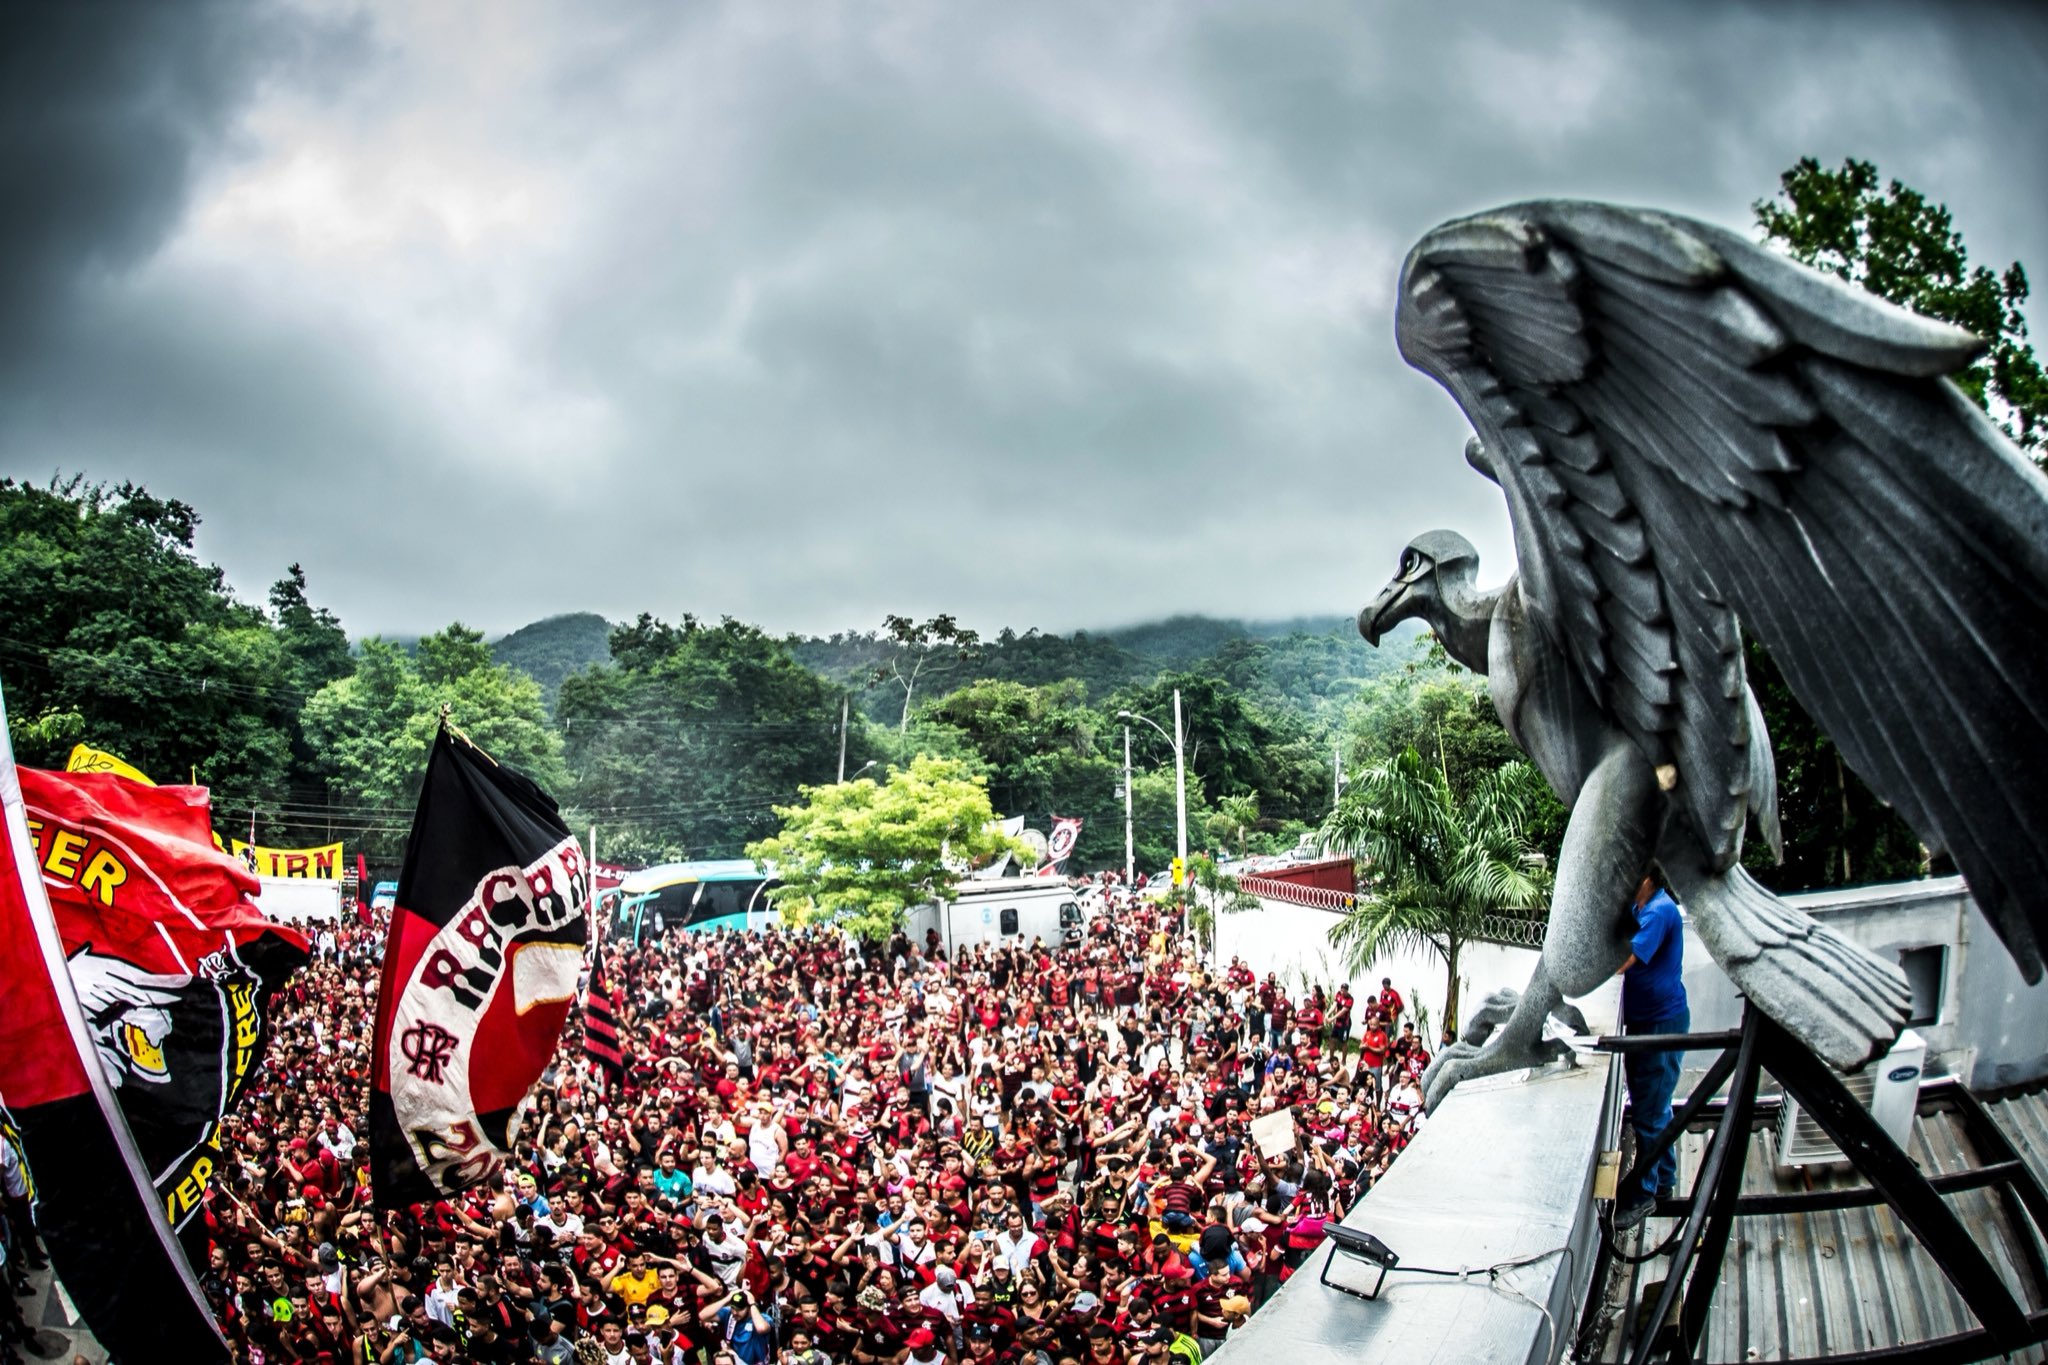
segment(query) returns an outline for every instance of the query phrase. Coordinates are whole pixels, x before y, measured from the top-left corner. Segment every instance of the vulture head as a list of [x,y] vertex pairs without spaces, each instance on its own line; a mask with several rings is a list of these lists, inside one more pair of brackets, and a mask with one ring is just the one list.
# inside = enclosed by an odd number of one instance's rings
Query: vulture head
[[1454,622],[1471,610],[1478,564],[1478,553],[1465,538],[1449,530],[1434,530],[1414,538],[1402,552],[1396,576],[1358,616],[1359,633],[1375,647],[1386,632],[1403,620],[1420,617],[1440,637],[1452,636]]

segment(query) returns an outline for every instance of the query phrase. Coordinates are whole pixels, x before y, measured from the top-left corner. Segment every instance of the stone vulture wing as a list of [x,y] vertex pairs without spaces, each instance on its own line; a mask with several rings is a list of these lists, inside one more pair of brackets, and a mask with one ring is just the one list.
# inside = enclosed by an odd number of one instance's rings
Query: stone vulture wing
[[1740,629],[1754,633],[1851,766],[1929,842],[1949,852],[2028,980],[2039,979],[2048,918],[2048,584],[2048,483],[1947,379],[1981,350],[1970,333],[1916,316],[1716,228],[1676,216],[1590,203],[1541,200],[1440,225],[1417,244],[1402,270],[1397,333],[1405,357],[1447,387],[1480,434],[1469,458],[1504,489],[1514,526],[1524,594],[1601,705],[1658,766],[1676,807],[1723,868],[1738,856],[1746,814],[1770,803],[1743,674]]

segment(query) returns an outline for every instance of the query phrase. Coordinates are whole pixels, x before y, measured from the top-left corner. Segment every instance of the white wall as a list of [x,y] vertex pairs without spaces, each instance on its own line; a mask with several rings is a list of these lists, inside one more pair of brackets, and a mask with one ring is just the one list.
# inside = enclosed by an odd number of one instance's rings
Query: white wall
[[[1301,974],[1332,989],[1340,982],[1350,981],[1354,995],[1377,994],[1382,977],[1389,977],[1412,1007],[1418,1002],[1427,1010],[1432,1046],[1441,1028],[1447,983],[1446,967],[1437,955],[1428,951],[1387,954],[1364,972],[1350,973],[1327,937],[1339,914],[1263,899],[1259,910],[1216,915],[1218,967],[1237,955],[1261,977],[1274,971],[1294,994],[1299,988]],[[1466,1013],[1498,988],[1524,989],[1538,959],[1536,950],[1483,943],[1466,945],[1460,960],[1461,1001]],[[1578,1004],[1594,1031],[1612,1031],[1618,1012],[1618,987],[1610,984]]]

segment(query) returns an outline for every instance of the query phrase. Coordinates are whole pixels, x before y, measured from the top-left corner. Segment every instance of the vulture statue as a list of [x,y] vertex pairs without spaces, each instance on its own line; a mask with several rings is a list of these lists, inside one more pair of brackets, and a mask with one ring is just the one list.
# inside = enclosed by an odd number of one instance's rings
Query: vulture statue
[[1503,586],[1481,589],[1473,546],[1448,530],[1418,536],[1358,625],[1370,641],[1404,618],[1424,619],[1453,659],[1485,676],[1500,719],[1570,811],[1540,963],[1510,1017],[1481,1045],[1447,1047],[1425,1081],[1430,1105],[1461,1080],[1535,1063],[1550,1010],[1608,980],[1627,956],[1633,891],[1644,874],[1661,877],[1740,993],[1840,1071],[1854,1070],[1889,1051],[1909,1013],[1903,974],[1762,888],[1739,863],[1748,828],[1781,852],[1771,741],[1745,677],[1744,633],[1755,636],[1850,767],[1958,870],[2027,981],[2039,980],[2048,925],[2048,481],[1949,379],[1983,350],[1971,333],[1918,316],[1718,228],[1669,214],[1585,202],[1539,201],[1456,220],[1432,230],[1409,254],[1399,283],[1398,338],[1404,358],[1446,387],[1476,429],[1465,458],[1506,496],[1519,564]]

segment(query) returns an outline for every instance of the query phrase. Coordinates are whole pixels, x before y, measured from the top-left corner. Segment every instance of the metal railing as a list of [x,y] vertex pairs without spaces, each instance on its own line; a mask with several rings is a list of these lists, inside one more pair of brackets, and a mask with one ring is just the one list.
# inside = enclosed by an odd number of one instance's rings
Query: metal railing
[[1482,918],[1478,932],[1473,936],[1478,940],[1511,946],[1541,949],[1548,926],[1547,916],[1536,917],[1512,912],[1488,915]]
[[1335,912],[1347,912],[1356,905],[1356,894],[1318,887],[1306,886],[1282,880],[1252,875],[1244,875],[1237,878],[1239,887],[1247,893],[1263,899],[1274,900],[1305,907]]
[[[1241,875],[1237,880],[1241,890],[1258,898],[1337,913],[1348,913],[1359,902],[1356,894],[1315,887],[1254,875]],[[1541,949],[1549,922],[1546,914],[1510,910],[1483,917],[1474,939],[1508,946]]]

